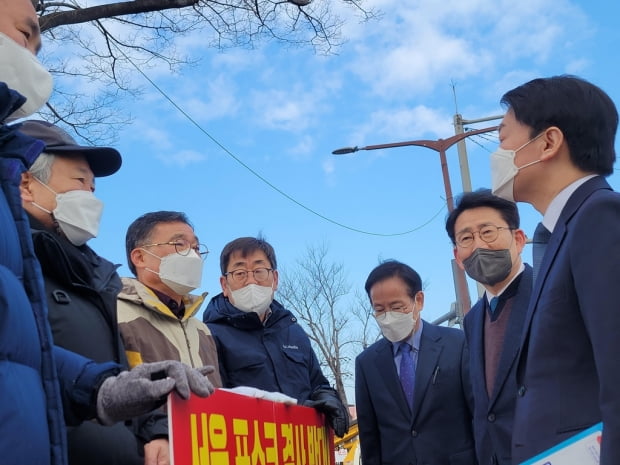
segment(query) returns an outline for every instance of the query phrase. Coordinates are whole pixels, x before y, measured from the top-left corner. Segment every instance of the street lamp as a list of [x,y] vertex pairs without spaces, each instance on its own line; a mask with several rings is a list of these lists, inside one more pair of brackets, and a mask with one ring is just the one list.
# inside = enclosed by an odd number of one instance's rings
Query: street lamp
[[[451,213],[454,209],[454,204],[447,162],[446,153],[447,149],[462,140],[470,136],[481,134],[497,130],[498,126],[473,130],[458,134],[445,139],[431,140],[417,140],[375,145],[371,145],[362,147],[347,147],[334,150],[332,154],[337,155],[341,155],[353,153],[362,150],[374,150],[410,146],[419,146],[431,149],[439,153],[448,210]],[[457,299],[457,308],[440,319],[442,321],[456,317],[458,323],[461,324],[463,316],[468,312],[471,307],[471,301],[464,271],[458,267],[455,259],[451,260],[456,295]]]

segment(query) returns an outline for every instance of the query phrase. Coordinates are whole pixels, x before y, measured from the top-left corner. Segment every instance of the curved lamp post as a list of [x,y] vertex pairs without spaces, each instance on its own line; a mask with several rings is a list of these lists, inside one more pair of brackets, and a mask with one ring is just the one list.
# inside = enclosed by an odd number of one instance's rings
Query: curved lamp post
[[[338,155],[350,154],[362,150],[374,150],[410,146],[419,146],[431,149],[439,153],[446,197],[448,211],[452,212],[454,208],[454,204],[450,179],[447,162],[446,153],[447,149],[468,137],[497,130],[499,126],[494,126],[487,128],[473,130],[458,134],[445,139],[431,140],[417,140],[366,146],[360,147],[347,147],[334,150],[331,154]],[[452,268],[457,301],[457,306],[456,311],[451,311],[439,319],[435,322],[442,322],[456,317],[458,323],[461,324],[463,316],[468,312],[471,307],[471,302],[465,274],[458,266],[453,258],[452,263]]]

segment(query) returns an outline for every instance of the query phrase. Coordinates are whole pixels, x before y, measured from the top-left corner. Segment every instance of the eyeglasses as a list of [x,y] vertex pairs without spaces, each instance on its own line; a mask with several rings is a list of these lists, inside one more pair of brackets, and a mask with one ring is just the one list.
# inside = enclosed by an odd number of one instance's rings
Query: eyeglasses
[[401,304],[386,309],[380,308],[374,308],[373,311],[373,315],[377,318],[381,318],[385,316],[387,312],[406,313],[408,313],[408,306],[404,305],[405,304]]
[[269,274],[274,270],[269,268],[259,268],[252,270],[247,270],[237,269],[223,274],[227,277],[232,277],[233,282],[242,283],[246,282],[250,273],[252,274],[255,281],[260,283],[269,280]]
[[204,260],[209,252],[209,251],[206,245],[198,243],[193,245],[188,241],[184,239],[179,239],[167,242],[148,244],[143,245],[140,247],[149,247],[156,246],[171,245],[175,247],[175,252],[180,255],[185,256],[189,255],[190,251],[194,251],[196,253]]
[[474,242],[475,234],[479,235],[480,239],[486,243],[492,243],[497,239],[500,230],[512,230],[515,228],[505,227],[500,227],[493,225],[485,225],[477,231],[464,231],[455,237],[457,245],[463,248],[468,248],[472,246]]

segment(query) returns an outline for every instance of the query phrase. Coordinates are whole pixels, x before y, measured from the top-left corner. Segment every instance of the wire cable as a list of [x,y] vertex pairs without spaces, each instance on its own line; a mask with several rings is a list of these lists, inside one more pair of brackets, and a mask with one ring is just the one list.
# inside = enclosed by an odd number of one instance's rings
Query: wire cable
[[445,208],[445,204],[428,220],[422,224],[407,231],[392,233],[380,233],[367,231],[346,225],[330,218],[303,204],[276,186],[248,165],[233,153],[208,132],[190,115],[178,104],[162,89],[152,80],[130,59],[118,45],[114,43],[115,47],[134,68],[176,109],[201,132],[216,145],[239,164],[271,188],[295,204],[316,216],[326,221],[335,225],[351,231],[367,235],[386,237],[400,236],[410,234],[423,228],[432,222]]

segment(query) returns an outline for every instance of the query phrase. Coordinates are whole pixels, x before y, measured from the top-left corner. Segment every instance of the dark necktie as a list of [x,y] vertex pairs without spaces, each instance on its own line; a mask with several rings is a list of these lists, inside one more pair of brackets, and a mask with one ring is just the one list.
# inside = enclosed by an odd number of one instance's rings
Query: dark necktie
[[399,349],[401,354],[400,367],[400,379],[402,388],[410,408],[412,410],[413,400],[415,377],[414,363],[412,353],[412,346],[407,342],[401,342]]
[[494,297],[490,299],[489,304],[490,310],[493,314],[496,309],[499,301],[499,299],[498,297]]
[[533,280],[534,284],[536,281],[541,262],[544,256],[547,243],[552,233],[541,223],[539,223],[536,228],[533,238]]

